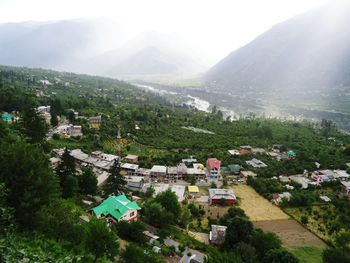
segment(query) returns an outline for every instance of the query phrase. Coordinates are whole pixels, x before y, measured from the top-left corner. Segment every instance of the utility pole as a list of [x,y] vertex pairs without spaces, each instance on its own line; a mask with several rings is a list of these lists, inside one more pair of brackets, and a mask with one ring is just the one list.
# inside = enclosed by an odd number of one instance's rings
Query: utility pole
[[117,123],[116,125],[117,131],[116,150],[117,154],[121,160],[122,157],[122,139],[120,130],[121,126],[121,125]]

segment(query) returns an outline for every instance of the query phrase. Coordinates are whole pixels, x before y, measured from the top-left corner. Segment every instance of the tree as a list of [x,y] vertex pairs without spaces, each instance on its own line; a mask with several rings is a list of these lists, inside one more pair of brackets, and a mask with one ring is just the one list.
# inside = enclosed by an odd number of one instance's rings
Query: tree
[[97,192],[97,185],[98,181],[96,176],[94,172],[91,167],[84,167],[82,170],[82,174],[78,177],[79,185],[79,189],[81,193],[86,195],[90,194],[91,195],[95,195]]
[[226,226],[228,225],[230,220],[235,217],[242,217],[247,218],[244,212],[245,211],[240,208],[235,206],[231,206],[228,210],[226,214],[219,219],[219,223]]
[[39,114],[31,105],[27,105],[24,109],[21,114],[19,122],[20,127],[24,135],[25,135],[29,142],[36,143],[42,143],[48,131],[48,126],[45,121],[43,117],[39,115]]
[[336,235],[335,242],[337,246],[341,248],[346,250],[350,250],[350,232],[348,232],[342,231]]
[[171,222],[176,222],[180,216],[181,214],[181,208],[177,198],[176,194],[169,189],[161,193],[156,196],[155,201],[161,204],[162,206],[167,212],[172,214],[172,218]]
[[213,181],[212,180],[210,188],[217,188],[217,186],[215,182]]
[[191,219],[191,214],[189,209],[184,206],[182,209],[180,222],[182,226],[186,228],[187,231],[188,225],[190,223]]
[[104,256],[113,261],[114,261],[114,257],[118,254],[119,249],[119,245],[116,234],[108,228],[105,220],[100,220],[92,218],[87,225],[87,234],[86,247],[88,251],[95,255],[94,263],[100,258]]
[[227,200],[226,199],[222,197],[219,202],[220,205],[222,206],[226,206],[227,204]]
[[131,222],[123,221],[119,221],[115,226],[117,230],[118,236],[119,236],[124,239],[133,241],[137,243],[143,244],[145,241],[145,237],[143,233],[145,229],[145,225],[140,221]]
[[27,228],[32,228],[34,221],[34,217],[38,210],[58,197],[59,191],[57,178],[53,174],[46,156],[42,151],[41,147],[35,145],[31,145],[22,141],[8,144],[4,143],[0,143],[0,180],[4,182],[9,191],[7,198],[8,204],[15,209],[15,216],[22,227]]
[[308,223],[308,216],[304,215],[302,216],[301,217],[301,223],[305,225],[309,224]]
[[58,176],[60,180],[61,185],[66,180],[68,176],[75,176],[76,172],[75,160],[74,159],[70,154],[70,152],[66,147],[63,154],[62,153],[61,161],[57,167],[56,169],[56,173]]
[[131,263],[129,262],[136,263],[165,263],[165,261],[159,256],[155,254],[151,251],[147,251],[147,252],[131,243],[132,244],[129,244],[121,254],[121,258],[123,263]]
[[259,258],[262,258],[269,250],[273,249],[277,249],[281,248],[282,243],[280,240],[274,233],[268,232],[265,233],[263,230],[259,229],[255,229],[252,236],[251,242],[254,247]]
[[78,184],[78,180],[76,177],[76,172],[75,161],[74,159],[70,154],[67,147],[62,155],[60,164],[58,165],[56,169],[56,173],[58,176],[62,190],[62,196],[65,198],[69,198],[74,196],[77,192],[79,188]]
[[147,202],[146,203],[143,208],[143,212],[145,217],[145,220],[149,223],[157,227],[161,228],[166,226],[171,222],[173,221],[172,214],[167,211],[161,204],[154,201],[155,200],[151,200]]
[[123,177],[120,173],[121,170],[120,165],[121,165],[119,159],[116,159],[110,169],[110,174],[107,180],[106,184],[104,188],[106,195],[113,194],[117,195],[120,194],[124,193],[126,190],[126,182]]
[[155,190],[153,186],[151,186],[147,188],[145,195],[146,198],[151,198],[155,192]]
[[240,243],[237,243],[234,249],[234,253],[239,256],[239,257],[243,262],[248,263],[253,263],[257,262],[257,258],[255,249],[252,245],[242,242],[238,242]]
[[38,213],[36,223],[36,228],[45,235],[49,238],[53,238],[57,241],[65,240],[63,241],[68,242],[75,245],[79,245],[85,241],[85,232],[82,225],[82,222],[79,217],[82,213],[81,209],[78,208],[75,204],[68,200],[62,199],[58,199],[43,207]]
[[56,127],[58,124],[58,118],[56,112],[53,110],[51,110],[50,115],[51,116],[50,121],[52,127]]
[[211,252],[205,257],[204,262],[205,263],[219,263],[217,262],[224,263],[243,263],[235,254],[228,252],[218,252],[215,251]]
[[190,175],[189,177],[188,175],[188,180],[190,183],[190,185],[195,185],[196,181],[196,179],[195,175]]
[[69,175],[64,181],[62,184],[62,197],[65,198],[71,198],[73,197],[77,194],[79,189],[78,180],[75,176]]
[[6,199],[8,194],[8,190],[4,184],[0,182],[0,237],[4,236],[13,231],[14,227],[14,225],[13,220],[14,222],[13,213],[13,209],[7,206],[7,204]]
[[243,242],[249,240],[250,236],[253,232],[253,225],[247,218],[239,217],[235,217],[230,220],[229,221],[227,229],[224,243],[224,247],[229,248],[233,248],[235,244],[241,241]]
[[322,257],[323,259],[323,263],[341,263],[339,262],[346,263],[350,263],[350,257],[348,253],[342,249],[336,248],[327,248],[327,249],[323,251]]
[[282,248],[278,248],[280,249],[273,249],[268,251],[263,259],[263,262],[266,263],[298,263],[299,261],[293,254]]
[[74,111],[70,110],[69,110],[67,114],[67,117],[70,123],[73,123],[75,120],[75,116]]

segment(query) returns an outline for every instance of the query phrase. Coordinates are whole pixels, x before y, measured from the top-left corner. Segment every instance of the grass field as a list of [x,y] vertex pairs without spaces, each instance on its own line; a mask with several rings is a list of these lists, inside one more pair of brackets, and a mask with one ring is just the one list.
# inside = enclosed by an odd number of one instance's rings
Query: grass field
[[283,212],[280,208],[274,205],[256,192],[254,189],[247,185],[236,185],[232,187],[236,195],[240,201],[240,208],[244,210],[248,217],[253,221],[279,220],[284,219],[289,219],[289,216]]
[[317,247],[296,247],[292,248],[288,248],[288,250],[292,253],[299,259],[300,263],[321,263],[322,261],[322,249]]
[[332,204],[329,204],[321,206],[313,206],[309,212],[306,208],[285,208],[286,212],[293,216],[297,221],[301,222],[302,215],[307,216],[308,220],[306,227],[319,236],[324,239],[332,239],[335,237],[335,233],[332,234],[327,231],[327,224],[331,223],[337,215],[335,208]]

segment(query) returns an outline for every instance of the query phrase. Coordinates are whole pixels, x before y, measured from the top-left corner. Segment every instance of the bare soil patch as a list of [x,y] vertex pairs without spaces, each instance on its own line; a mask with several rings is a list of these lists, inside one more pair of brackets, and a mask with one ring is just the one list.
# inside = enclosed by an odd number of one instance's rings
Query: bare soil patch
[[273,232],[280,238],[284,245],[291,247],[308,246],[313,246],[317,247],[326,248],[326,244],[319,238],[314,234],[306,229],[294,220],[290,219],[288,220],[273,220],[253,222],[255,226],[261,228],[265,231]]

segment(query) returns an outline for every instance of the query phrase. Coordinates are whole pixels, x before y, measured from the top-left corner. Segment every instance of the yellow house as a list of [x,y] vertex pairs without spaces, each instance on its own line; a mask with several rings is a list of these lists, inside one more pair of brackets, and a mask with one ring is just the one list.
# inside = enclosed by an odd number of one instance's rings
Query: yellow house
[[93,117],[90,117],[89,120],[89,127],[93,129],[100,129],[101,121],[102,117],[101,119],[101,116],[97,116]]

